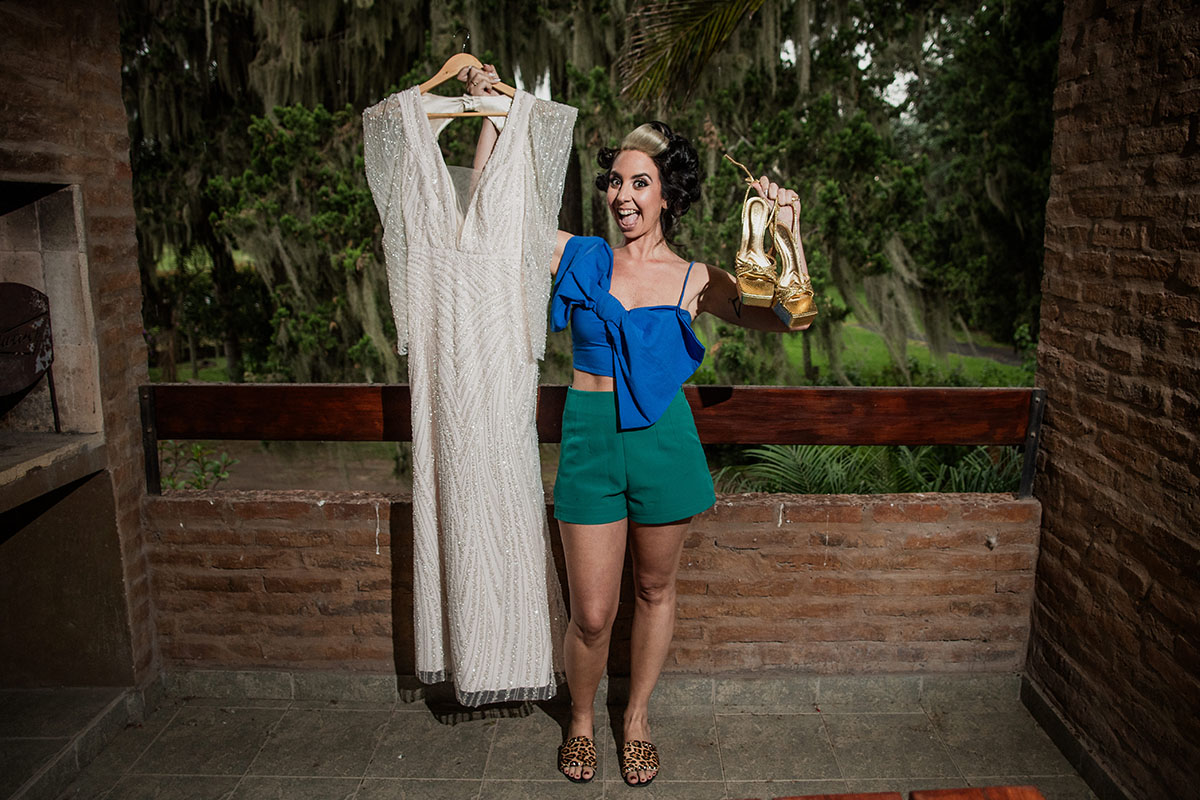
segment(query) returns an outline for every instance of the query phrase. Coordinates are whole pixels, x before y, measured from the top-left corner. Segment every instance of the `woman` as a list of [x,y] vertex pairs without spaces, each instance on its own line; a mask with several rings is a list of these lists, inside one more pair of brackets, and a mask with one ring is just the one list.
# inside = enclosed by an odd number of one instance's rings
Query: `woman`
[[[564,744],[559,748],[559,768],[567,778],[581,783],[595,777],[594,698],[606,665],[613,622],[617,612],[626,546],[631,549],[635,603],[631,640],[630,688],[624,715],[620,768],[628,785],[645,785],[654,779],[659,765],[649,726],[648,703],[669,650],[675,621],[676,575],[690,518],[713,505],[713,486],[689,407],[679,388],[700,363],[704,350],[691,331],[691,322],[702,312],[748,328],[774,331],[803,330],[807,325],[787,328],[770,308],[741,306],[735,277],[719,268],[688,261],[675,253],[667,237],[700,193],[699,161],[692,145],[661,122],[651,122],[632,131],[616,150],[602,149],[597,159],[604,171],[596,179],[624,241],[612,251],[603,240],[559,232],[551,269],[555,275],[550,319],[555,330],[572,327],[574,373],[564,411],[562,447],[555,489],[555,515],[559,522],[569,586],[570,616],[564,644],[566,674],[571,696],[571,714]],[[776,222],[799,236],[794,207],[797,194],[763,177],[751,185],[778,208]],[[485,93],[491,70],[467,76],[471,91]],[[485,124],[479,150],[489,154],[496,134]]]

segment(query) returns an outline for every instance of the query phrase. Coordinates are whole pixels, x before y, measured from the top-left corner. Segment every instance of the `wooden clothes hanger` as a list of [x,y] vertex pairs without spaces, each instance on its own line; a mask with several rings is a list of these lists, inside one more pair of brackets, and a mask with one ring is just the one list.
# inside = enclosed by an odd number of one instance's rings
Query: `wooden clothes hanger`
[[[473,67],[482,70],[483,66],[479,59],[469,53],[460,53],[450,57],[436,74],[420,85],[419,90],[421,94],[426,94],[431,89],[458,75],[464,68]],[[507,116],[507,112],[472,111],[468,112],[444,113],[429,113],[427,118],[471,117],[490,116]],[[510,98],[515,96],[515,88],[502,82],[494,82],[491,86]]]

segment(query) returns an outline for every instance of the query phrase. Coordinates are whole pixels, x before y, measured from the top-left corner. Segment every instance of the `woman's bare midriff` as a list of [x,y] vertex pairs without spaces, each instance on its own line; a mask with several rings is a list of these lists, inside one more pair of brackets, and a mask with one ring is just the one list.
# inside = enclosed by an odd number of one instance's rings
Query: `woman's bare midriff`
[[614,388],[613,378],[610,376],[601,376],[575,369],[573,376],[572,388],[578,391],[612,392]]

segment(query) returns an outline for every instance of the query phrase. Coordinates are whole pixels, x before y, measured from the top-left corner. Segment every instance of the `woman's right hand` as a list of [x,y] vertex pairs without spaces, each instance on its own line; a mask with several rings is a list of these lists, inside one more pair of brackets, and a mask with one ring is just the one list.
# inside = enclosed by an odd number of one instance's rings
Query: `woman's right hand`
[[798,193],[774,182],[764,175],[751,185],[760,196],[778,205],[777,218],[777,223],[799,235],[799,209],[800,203]]

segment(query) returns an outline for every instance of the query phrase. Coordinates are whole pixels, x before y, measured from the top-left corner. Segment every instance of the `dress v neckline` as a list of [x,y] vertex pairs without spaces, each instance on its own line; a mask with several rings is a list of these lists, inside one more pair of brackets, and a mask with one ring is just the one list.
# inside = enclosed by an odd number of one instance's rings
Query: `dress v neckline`
[[[499,133],[491,154],[479,173],[474,189],[468,199],[466,208],[459,219],[454,235],[455,245],[461,248],[463,235],[478,203],[478,198],[485,188],[485,181],[490,182],[493,161],[503,156],[502,150],[512,149],[508,141],[517,135],[509,132],[517,125],[524,122],[526,115],[517,111],[524,109],[526,92],[517,89],[505,123]],[[449,166],[446,162],[424,112],[419,86],[414,86],[405,91],[410,97],[409,109],[415,118],[414,122],[422,131],[419,137],[437,165],[437,179],[443,182],[445,189],[440,194],[442,205],[453,210],[454,216],[458,217],[457,209],[458,203]]]

